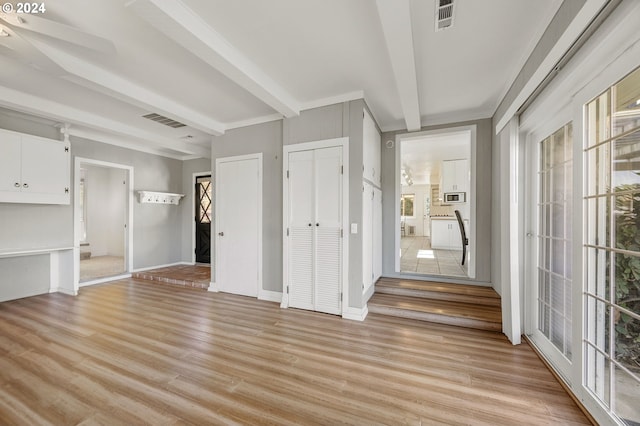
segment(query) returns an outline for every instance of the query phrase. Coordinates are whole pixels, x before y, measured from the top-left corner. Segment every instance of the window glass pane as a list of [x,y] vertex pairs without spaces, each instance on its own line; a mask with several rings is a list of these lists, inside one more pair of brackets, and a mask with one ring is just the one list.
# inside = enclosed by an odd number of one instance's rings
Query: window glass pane
[[627,76],[612,88],[612,93],[615,99],[614,105],[613,132],[614,136],[640,127],[640,67]]
[[609,299],[609,266],[612,252],[600,249],[590,248],[587,252],[587,276],[588,284],[587,291],[591,294],[607,300]]
[[640,189],[640,131],[636,131],[613,141],[613,154],[614,158],[613,165],[613,185],[615,191],[623,191],[635,189]]
[[[614,213],[615,227],[615,244],[616,248],[633,251],[640,252],[640,193],[629,193],[615,196],[615,209]],[[637,272],[640,274],[640,270]]]
[[640,320],[618,309],[614,308],[613,313],[615,336],[615,359],[626,368],[630,370],[639,380],[640,378]]
[[615,393],[614,397],[615,409],[616,414],[624,420],[630,425],[635,425],[640,424],[640,405],[637,400],[640,398],[640,383],[637,378],[629,374],[624,370],[616,366],[615,371]]
[[564,246],[564,241],[557,239],[553,239],[551,245],[552,249],[551,254],[551,271],[561,276],[565,275],[564,274],[564,269],[565,261],[564,257],[565,253]]
[[588,145],[590,146],[595,145],[609,138],[610,130],[610,119],[609,110],[610,108],[609,91],[607,91],[590,103],[589,103],[587,108],[588,122]]
[[588,244],[608,247],[610,242],[609,233],[610,228],[609,223],[609,201],[610,197],[600,197],[588,199],[587,204],[588,215],[590,224],[587,235],[587,242]]
[[610,402],[609,384],[610,376],[610,364],[608,359],[601,353],[594,349],[591,345],[587,345],[587,386],[594,394],[594,395],[608,407]]

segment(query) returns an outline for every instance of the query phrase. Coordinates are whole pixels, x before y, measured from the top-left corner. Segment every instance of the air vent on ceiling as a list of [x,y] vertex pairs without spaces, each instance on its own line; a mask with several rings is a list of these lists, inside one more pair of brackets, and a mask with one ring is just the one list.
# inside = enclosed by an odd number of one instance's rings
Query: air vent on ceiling
[[152,113],[148,114],[143,116],[143,117],[158,123],[174,128],[178,128],[185,127],[186,125],[177,121],[171,119],[167,117],[155,113]]
[[453,13],[454,5],[453,0],[436,0],[435,23],[435,30],[440,31],[449,28],[453,25]]

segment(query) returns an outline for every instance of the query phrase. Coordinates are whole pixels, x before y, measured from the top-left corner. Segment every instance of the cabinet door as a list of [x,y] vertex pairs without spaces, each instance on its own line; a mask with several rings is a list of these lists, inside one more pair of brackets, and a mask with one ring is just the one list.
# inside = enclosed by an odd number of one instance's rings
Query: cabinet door
[[13,192],[20,191],[22,185],[21,174],[21,136],[10,132],[0,131],[0,192]]
[[447,248],[449,244],[450,235],[448,227],[448,221],[442,220],[432,220],[431,237],[431,244],[432,248]]
[[368,183],[364,181],[363,188],[363,206],[362,231],[363,263],[363,290],[367,291],[373,283],[373,258],[374,254],[373,243],[374,238],[373,234],[374,230],[373,193],[373,187]]
[[363,116],[363,177],[372,182],[378,184],[381,182],[380,175],[381,162],[380,143],[380,135],[373,119],[365,109]]
[[382,275],[382,194],[381,189],[373,188],[374,195],[373,202],[373,280],[374,284]]
[[442,162],[442,185],[441,192],[444,193],[452,192],[456,191],[455,187],[456,173],[456,166],[455,161],[450,160]]
[[456,192],[468,192],[469,186],[469,161],[466,159],[456,160],[455,170]]
[[66,198],[69,203],[69,169],[70,165],[69,154],[66,143],[50,140],[44,140],[24,135],[22,139],[22,188],[23,192],[34,195],[34,203],[41,196],[50,196]]

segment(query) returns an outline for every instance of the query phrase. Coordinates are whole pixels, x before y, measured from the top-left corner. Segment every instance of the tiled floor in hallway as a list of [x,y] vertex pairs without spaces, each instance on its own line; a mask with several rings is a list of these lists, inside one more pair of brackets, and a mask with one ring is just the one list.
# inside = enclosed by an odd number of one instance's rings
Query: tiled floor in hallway
[[401,272],[411,272],[423,274],[452,276],[461,277],[467,277],[468,264],[461,265],[462,250],[448,250],[432,249],[430,243],[430,237],[401,237]]

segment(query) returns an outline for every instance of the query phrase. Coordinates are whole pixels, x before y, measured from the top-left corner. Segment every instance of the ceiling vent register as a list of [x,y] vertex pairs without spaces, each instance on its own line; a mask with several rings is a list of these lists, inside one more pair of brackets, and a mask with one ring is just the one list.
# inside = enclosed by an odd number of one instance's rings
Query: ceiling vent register
[[164,125],[168,126],[172,128],[178,128],[185,127],[186,125],[177,121],[171,119],[167,117],[154,113],[150,113],[142,117]]
[[440,31],[452,27],[453,25],[454,0],[436,0],[435,23],[435,31]]

